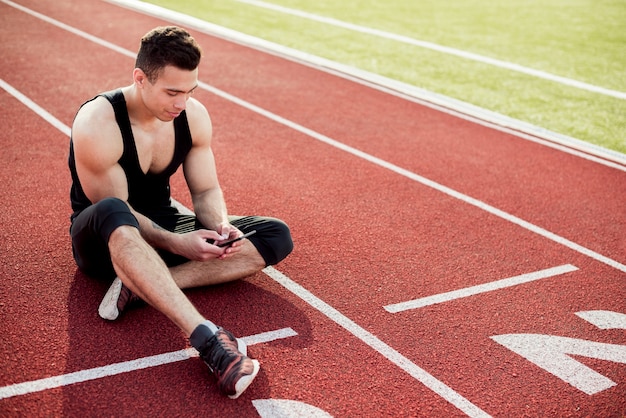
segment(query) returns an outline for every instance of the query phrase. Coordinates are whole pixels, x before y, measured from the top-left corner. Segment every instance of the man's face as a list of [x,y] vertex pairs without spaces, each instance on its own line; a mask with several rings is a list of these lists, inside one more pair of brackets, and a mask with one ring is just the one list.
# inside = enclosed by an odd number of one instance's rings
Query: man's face
[[154,83],[150,83],[147,79],[142,83],[143,89],[143,98],[144,104],[160,121],[170,121],[177,117],[186,107],[187,101],[198,85],[198,70],[183,70],[173,66],[168,66],[163,69]]

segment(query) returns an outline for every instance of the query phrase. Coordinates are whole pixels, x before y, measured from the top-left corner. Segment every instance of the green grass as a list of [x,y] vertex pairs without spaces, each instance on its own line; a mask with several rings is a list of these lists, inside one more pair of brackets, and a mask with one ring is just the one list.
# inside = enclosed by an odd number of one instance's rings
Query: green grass
[[[234,1],[222,0],[151,0],[152,3],[254,36],[404,82],[457,99],[585,141],[626,154],[626,101],[438,52],[297,17]],[[349,0],[274,0],[275,4],[482,55],[626,93],[626,2],[622,0],[511,0],[500,2],[484,0],[373,0],[369,1]]]

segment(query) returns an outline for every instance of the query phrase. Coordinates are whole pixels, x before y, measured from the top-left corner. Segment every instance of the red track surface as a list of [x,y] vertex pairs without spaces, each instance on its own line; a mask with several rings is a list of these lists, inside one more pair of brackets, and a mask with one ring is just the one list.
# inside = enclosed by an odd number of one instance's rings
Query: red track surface
[[[193,32],[207,53],[199,74],[202,81],[272,113],[496,208],[614,262],[608,263],[414,180],[338,149],[202,89],[195,96],[209,107],[215,127],[215,154],[231,213],[272,215],[286,220],[292,229],[297,250],[276,269],[337,311],[306,301],[264,273],[231,284],[189,292],[191,298],[208,317],[243,337],[290,327],[298,335],[250,346],[249,352],[263,364],[260,376],[236,402],[218,395],[205,366],[197,358],[0,399],[0,416],[258,416],[252,401],[289,399],[313,406],[333,416],[454,416],[487,414],[497,416],[583,416],[616,417],[626,415],[626,365],[589,356],[572,356],[616,384],[591,396],[491,339],[502,334],[541,334],[626,346],[626,329],[601,329],[575,315],[578,311],[626,311],[626,190],[626,172],[543,146],[323,72],[202,33]],[[2,89],[1,171],[3,180],[0,243],[0,389],[24,383],[188,348],[185,338],[164,317],[147,307],[128,313],[117,323],[104,323],[95,312],[106,287],[76,272],[69,244],[69,174],[66,168],[68,137]],[[1,2],[0,7],[0,78],[69,127],[79,105],[95,93],[129,83],[134,60]],[[134,53],[140,36],[163,21],[95,0],[48,2],[20,0],[19,4]],[[386,312],[384,306],[565,265],[573,265],[577,270],[529,283],[399,313]],[[396,364],[406,360],[409,369],[427,372],[450,389],[452,401],[430,383],[420,381]],[[180,175],[171,184],[175,198],[189,206]]]

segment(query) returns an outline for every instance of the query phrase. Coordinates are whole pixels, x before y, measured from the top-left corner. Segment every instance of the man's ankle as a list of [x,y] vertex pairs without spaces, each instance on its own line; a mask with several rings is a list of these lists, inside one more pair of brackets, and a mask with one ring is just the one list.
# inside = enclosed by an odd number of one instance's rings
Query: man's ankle
[[190,343],[194,348],[198,349],[211,337],[218,331],[218,327],[210,321],[206,320],[200,324],[196,327],[192,333],[189,338]]

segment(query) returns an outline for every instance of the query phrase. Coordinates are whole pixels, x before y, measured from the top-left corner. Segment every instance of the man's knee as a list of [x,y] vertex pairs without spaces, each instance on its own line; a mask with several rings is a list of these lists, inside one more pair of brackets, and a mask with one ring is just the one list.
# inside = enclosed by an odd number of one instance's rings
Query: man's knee
[[278,234],[282,238],[278,240],[279,245],[276,251],[278,262],[281,261],[289,255],[293,250],[294,246],[290,230],[287,224],[282,221],[278,221],[276,227],[278,230]]
[[106,198],[87,208],[80,213],[73,221],[71,228],[72,244],[76,260],[80,267],[92,263],[89,261],[95,258],[108,257],[108,243],[112,232],[122,226],[129,226],[138,229],[139,224],[136,218],[131,212],[129,206],[122,200],[115,198]]
[[108,243],[111,233],[122,225],[134,225],[138,228],[138,223],[125,202],[115,198],[108,198],[100,201],[84,210],[73,220],[71,230],[73,254],[79,268],[90,276],[107,278],[114,277],[115,273],[111,264]]
[[95,212],[94,216],[97,221],[98,228],[104,241],[108,243],[113,233],[118,230],[123,233],[127,234],[139,228],[139,224],[136,218],[132,213],[128,205],[123,201],[117,198],[107,198],[100,201],[94,205]]
[[290,230],[287,224],[281,220],[273,218],[270,218],[266,220],[269,224],[264,232],[265,232],[265,238],[260,246],[264,248],[260,252],[268,266],[277,264],[288,256],[293,250],[294,246]]
[[92,205],[94,211],[98,215],[105,217],[112,213],[117,213],[130,212],[130,208],[125,202],[118,198],[112,197],[107,198],[103,199]]

